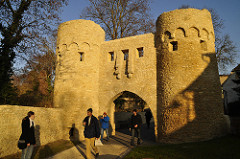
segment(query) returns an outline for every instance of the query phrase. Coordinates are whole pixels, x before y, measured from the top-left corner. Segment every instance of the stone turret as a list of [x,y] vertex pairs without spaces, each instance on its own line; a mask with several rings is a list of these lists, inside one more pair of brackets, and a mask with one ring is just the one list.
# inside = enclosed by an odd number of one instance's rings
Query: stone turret
[[157,24],[157,28],[155,38],[156,39],[155,43],[157,50],[157,73],[158,91],[157,95],[158,101],[158,135],[159,133],[158,140],[162,142],[173,143],[190,142],[210,139],[216,136],[222,135],[226,132],[226,128],[223,110],[219,77],[215,51],[214,38],[214,31],[210,12],[204,9],[203,10],[193,9],[180,9],[164,13],[158,17]]
[[105,41],[105,33],[101,27],[92,21],[88,20],[74,20],[63,23],[59,26],[58,32],[57,47],[57,61],[54,98],[54,103],[55,107],[59,107],[65,110],[63,117],[65,125],[65,132],[68,133],[68,129],[72,126],[73,123],[76,123],[76,128],[82,127],[81,122],[86,114],[86,110],[92,106],[94,113],[98,112],[99,105],[98,107],[99,69],[99,63],[100,47],[101,43]]

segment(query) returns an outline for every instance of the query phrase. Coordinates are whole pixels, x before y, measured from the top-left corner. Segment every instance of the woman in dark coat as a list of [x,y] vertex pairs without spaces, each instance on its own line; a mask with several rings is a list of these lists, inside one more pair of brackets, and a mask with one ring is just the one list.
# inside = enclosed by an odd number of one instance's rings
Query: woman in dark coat
[[30,111],[29,111],[27,116],[22,120],[22,133],[20,137],[20,140],[25,140],[26,144],[27,142],[27,146],[26,148],[22,150],[22,155],[21,159],[30,159],[32,155],[34,147],[35,143],[36,145],[34,130],[34,124],[35,126],[34,122],[35,116],[34,112]]

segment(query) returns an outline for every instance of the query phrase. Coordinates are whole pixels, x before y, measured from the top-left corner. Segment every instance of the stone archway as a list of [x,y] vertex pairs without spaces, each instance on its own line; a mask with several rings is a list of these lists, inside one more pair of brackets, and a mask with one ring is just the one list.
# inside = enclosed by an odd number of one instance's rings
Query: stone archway
[[146,101],[135,93],[128,91],[123,91],[119,93],[112,99],[111,100],[110,107],[112,108],[110,113],[110,117],[113,119],[110,121],[112,135],[115,135],[116,130],[117,131],[125,134],[130,135],[130,133],[128,129],[129,124],[129,120],[132,114],[132,109],[137,109],[142,118],[143,124],[141,128],[141,135],[143,138],[143,140],[147,139],[148,140],[155,141],[155,136],[154,127],[155,123],[154,117],[152,117],[150,127],[148,130],[145,117],[145,114],[147,110],[151,110]]

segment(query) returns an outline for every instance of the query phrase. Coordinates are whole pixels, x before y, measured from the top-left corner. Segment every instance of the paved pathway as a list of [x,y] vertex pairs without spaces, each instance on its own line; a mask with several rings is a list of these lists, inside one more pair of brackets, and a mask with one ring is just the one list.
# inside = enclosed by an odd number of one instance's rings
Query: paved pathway
[[[119,159],[123,158],[126,154],[130,152],[133,147],[134,146],[130,146],[130,142],[131,138],[130,133],[127,129],[121,129],[117,131],[115,136],[111,136],[110,140],[108,142],[104,140],[103,142],[104,146],[99,147],[100,154],[99,159]],[[69,149],[59,153],[47,159],[85,159],[85,142],[81,142],[81,143]],[[147,129],[146,125],[142,125],[141,136],[143,140],[144,141],[142,145],[152,145],[156,144],[154,141],[154,136],[153,123],[151,123],[151,129]],[[93,154],[91,158],[94,158]],[[138,139],[134,140],[137,141],[137,140]]]
[[[103,141],[104,146],[98,147],[99,148],[100,154],[99,159],[119,159],[121,158],[130,151],[133,147],[129,145],[130,141],[130,136],[119,132],[116,132],[116,135],[111,137],[109,141]],[[59,153],[54,156],[47,158],[50,159],[85,159],[85,142],[81,142],[81,143],[69,149]],[[92,157],[93,158],[94,158],[93,154]]]

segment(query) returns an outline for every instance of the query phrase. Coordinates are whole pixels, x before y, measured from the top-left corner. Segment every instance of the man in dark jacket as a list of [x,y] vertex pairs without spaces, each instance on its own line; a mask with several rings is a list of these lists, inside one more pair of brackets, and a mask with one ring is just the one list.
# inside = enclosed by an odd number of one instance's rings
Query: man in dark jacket
[[27,146],[26,148],[22,150],[22,154],[21,159],[30,159],[32,155],[34,147],[35,143],[36,145],[34,130],[34,124],[35,126],[34,122],[35,116],[34,112],[30,111],[29,111],[27,115],[22,121],[22,133],[20,137],[20,140],[25,140],[26,144],[27,142]]
[[130,127],[130,131],[132,131],[132,136],[131,145],[133,146],[135,145],[134,141],[135,135],[136,134],[138,139],[137,142],[138,146],[139,145],[141,141],[140,136],[140,129],[142,124],[142,120],[141,115],[138,114],[136,109],[133,110],[133,115],[131,117]]
[[153,117],[150,109],[147,109],[145,115],[147,126],[149,129],[150,127],[150,122],[152,117]]
[[96,137],[98,140],[100,136],[100,129],[98,119],[94,116],[92,114],[92,108],[90,108],[87,110],[87,114],[88,116],[83,120],[83,124],[85,127],[84,133],[86,144],[86,155],[87,159],[91,159],[91,154],[90,145],[94,151],[96,153],[95,157],[97,158],[99,156],[99,152],[96,146],[95,145],[95,141]]

